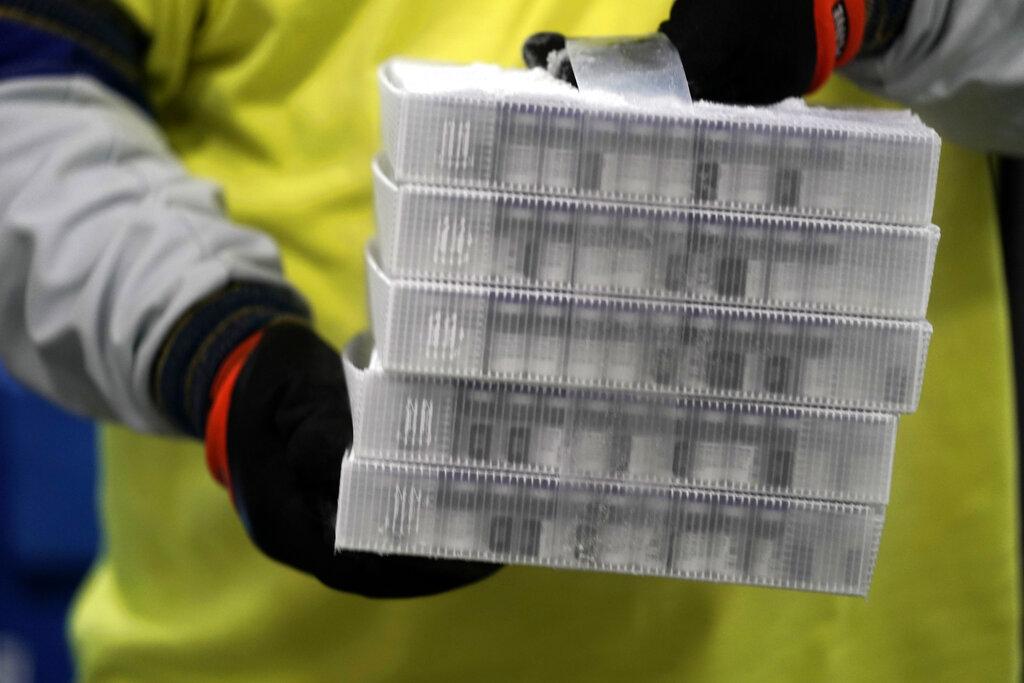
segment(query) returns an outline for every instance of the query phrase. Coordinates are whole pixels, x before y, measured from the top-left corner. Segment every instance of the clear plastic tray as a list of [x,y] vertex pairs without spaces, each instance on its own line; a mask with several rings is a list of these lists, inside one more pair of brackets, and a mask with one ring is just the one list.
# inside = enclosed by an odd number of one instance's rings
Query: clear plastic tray
[[379,70],[383,146],[398,181],[752,211],[817,216],[914,225],[928,224],[932,213],[940,142],[937,134],[909,113],[834,112],[792,104],[758,108],[696,103],[686,113],[637,111],[582,93],[539,72],[504,70],[483,65],[451,66],[396,59],[385,63]]
[[884,516],[884,508],[586,480],[525,475],[449,467],[433,467],[368,461],[351,457],[342,466],[336,544],[338,549],[468,559],[684,578],[862,595],[869,589]]
[[715,397],[911,413],[918,402],[931,326],[925,321],[912,322],[596,297],[391,279],[379,268],[372,243],[367,250],[368,285],[373,326],[382,367],[394,371]]
[[673,300],[845,313],[894,318],[924,318],[929,292],[939,229],[885,226],[738,213],[669,209],[416,185],[396,185],[378,159],[374,166],[378,239],[383,267],[392,276],[577,291]]
[[581,389],[566,389],[388,373],[370,365],[371,341],[366,336],[355,339],[345,351],[345,370],[353,406],[354,452],[366,458],[648,482],[840,501],[886,504],[897,420],[889,414],[694,400]]

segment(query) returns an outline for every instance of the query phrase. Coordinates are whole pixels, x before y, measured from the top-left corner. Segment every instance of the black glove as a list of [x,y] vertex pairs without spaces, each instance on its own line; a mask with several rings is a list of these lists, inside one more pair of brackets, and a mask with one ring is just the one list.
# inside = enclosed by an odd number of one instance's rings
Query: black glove
[[314,576],[332,588],[372,597],[403,597],[429,595],[472,583],[495,573],[499,565],[357,552],[335,553],[333,540],[342,453],[352,444],[352,426],[348,397],[339,354],[299,319],[278,320],[245,340],[224,360],[213,383],[212,403],[206,425],[207,457],[215,477],[228,487],[238,512],[253,542],[269,557]]
[[[752,2],[748,0],[675,0],[668,19],[659,26],[679,51],[693,98],[730,103],[765,104],[811,92],[824,83],[835,68],[848,62],[859,54],[876,54],[884,51],[901,32],[912,0],[776,0],[769,2]],[[570,66],[564,55],[564,37],[555,33],[539,33],[527,39],[523,47],[523,57],[528,66],[546,68],[560,78],[575,83]]]

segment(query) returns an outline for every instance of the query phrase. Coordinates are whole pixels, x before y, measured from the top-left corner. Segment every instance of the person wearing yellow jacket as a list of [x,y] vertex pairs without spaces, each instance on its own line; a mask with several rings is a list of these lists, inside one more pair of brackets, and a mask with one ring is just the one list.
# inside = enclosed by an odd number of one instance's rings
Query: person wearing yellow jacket
[[[1013,387],[993,185],[984,151],[1024,152],[1024,7],[1012,1],[812,0],[758,4],[683,0],[627,6],[605,0],[517,3],[291,0],[0,0],[0,358],[20,379],[62,405],[104,419],[101,500],[106,543],[73,611],[71,632],[83,680],[873,680],[1007,680],[1018,673],[1020,612]],[[329,523],[341,454],[352,429],[335,349],[366,325],[361,255],[372,228],[369,163],[378,144],[375,66],[393,53],[446,61],[516,63],[524,38],[541,29],[576,35],[647,33],[659,25],[680,50],[695,97],[766,103],[822,85],[836,66],[875,92],[909,103],[946,136],[976,149],[944,144],[935,216],[943,230],[930,313],[935,330],[920,411],[902,421],[890,508],[871,596],[866,600],[671,580],[332,553]],[[880,104],[834,78],[815,98],[827,104]],[[528,42],[527,59],[539,62],[551,48],[550,35]]]

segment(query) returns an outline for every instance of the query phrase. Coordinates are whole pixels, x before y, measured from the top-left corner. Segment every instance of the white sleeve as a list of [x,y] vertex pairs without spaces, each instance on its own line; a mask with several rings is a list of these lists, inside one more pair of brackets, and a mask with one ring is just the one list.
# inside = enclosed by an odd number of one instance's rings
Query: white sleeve
[[1024,3],[1020,0],[915,0],[902,33],[885,53],[878,56],[855,60],[842,71],[864,88],[912,107],[944,136],[978,150],[1011,154],[1024,154]]
[[87,76],[21,78],[0,83],[0,356],[13,375],[38,392],[70,410],[103,419],[114,419],[140,430],[170,432],[176,428],[157,406],[150,387],[153,364],[168,334],[191,305],[233,282],[256,282],[286,289],[275,244],[267,237],[226,220],[217,186],[190,176],[169,150],[158,129],[138,107]]

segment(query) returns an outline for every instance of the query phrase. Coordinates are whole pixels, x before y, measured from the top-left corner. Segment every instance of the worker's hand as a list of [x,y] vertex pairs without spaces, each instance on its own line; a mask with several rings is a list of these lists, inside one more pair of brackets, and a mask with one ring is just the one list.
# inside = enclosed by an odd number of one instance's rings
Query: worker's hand
[[[765,104],[808,93],[822,84],[835,68],[849,62],[862,47],[866,23],[865,0],[776,0],[769,2],[752,2],[748,0],[675,0],[668,19],[659,26],[679,50],[693,98],[732,103]],[[547,68],[560,78],[574,82],[564,53],[564,37],[554,33],[539,33],[529,38],[522,49],[527,65]],[[885,5],[895,0],[876,0],[875,5]],[[909,0],[901,0],[896,4],[909,5]]]
[[268,556],[314,576],[332,588],[374,597],[402,597],[434,594],[477,581],[497,571],[497,565],[356,552],[335,553],[333,542],[341,460],[352,441],[352,426],[347,391],[338,353],[300,320],[287,317],[246,339],[222,364],[213,384],[212,401],[206,426],[207,458],[214,476],[228,488],[245,527],[255,544]]

